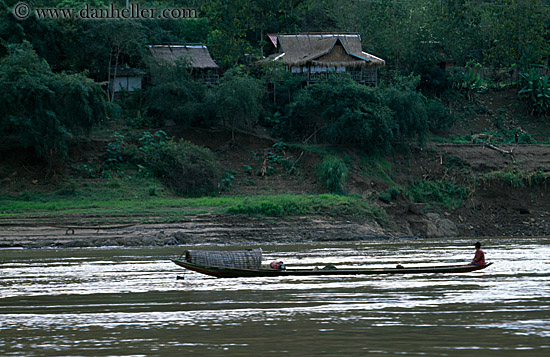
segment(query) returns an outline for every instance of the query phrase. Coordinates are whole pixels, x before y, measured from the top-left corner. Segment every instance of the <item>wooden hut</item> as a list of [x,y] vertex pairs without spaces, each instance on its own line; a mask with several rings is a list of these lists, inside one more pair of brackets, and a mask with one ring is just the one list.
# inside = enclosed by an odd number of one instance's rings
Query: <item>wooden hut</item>
[[303,33],[301,34],[278,34],[276,41],[270,38],[271,42],[277,45],[278,49],[277,53],[268,57],[265,61],[270,61],[284,64],[286,69],[297,76],[303,76],[305,81],[309,83],[326,79],[330,73],[350,73],[353,79],[360,83],[376,85],[378,81],[377,74],[377,68],[385,65],[385,61],[377,57],[362,51],[361,38],[359,34],[315,33]]
[[150,45],[148,47],[151,54],[155,59],[160,59],[169,62],[174,62],[177,60],[182,59],[186,60],[190,68],[192,77],[196,80],[202,81],[206,83],[219,83],[219,78],[220,68],[214,61],[205,45]]
[[118,99],[120,93],[125,92],[130,93],[142,89],[142,81],[143,77],[146,73],[141,70],[133,68],[121,67],[123,68],[111,68],[109,75],[109,85],[112,97],[114,92],[114,98]]

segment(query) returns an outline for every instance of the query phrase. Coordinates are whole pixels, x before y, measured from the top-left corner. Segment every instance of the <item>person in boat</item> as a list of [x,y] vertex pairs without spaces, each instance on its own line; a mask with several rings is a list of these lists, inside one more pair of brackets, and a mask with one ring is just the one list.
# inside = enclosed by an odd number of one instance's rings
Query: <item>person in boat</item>
[[476,252],[474,257],[471,263],[473,265],[485,265],[485,256],[483,251],[481,248],[481,244],[480,242],[476,242],[474,245]]

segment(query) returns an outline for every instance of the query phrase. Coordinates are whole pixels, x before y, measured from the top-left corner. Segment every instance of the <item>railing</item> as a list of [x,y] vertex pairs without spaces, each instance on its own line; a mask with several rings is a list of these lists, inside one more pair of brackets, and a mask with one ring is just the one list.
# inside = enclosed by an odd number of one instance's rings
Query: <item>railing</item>
[[204,81],[205,83],[210,84],[218,84],[219,82],[219,75],[217,74],[211,74],[213,75],[209,75],[205,76]]
[[366,84],[377,85],[377,74],[376,70],[367,70],[365,71],[336,72],[333,71],[329,72],[319,72],[311,73],[307,72],[293,73],[293,76],[303,78],[304,81],[310,82],[314,82],[323,81],[328,79],[330,75],[337,75],[343,73],[349,73],[354,81],[359,83]]

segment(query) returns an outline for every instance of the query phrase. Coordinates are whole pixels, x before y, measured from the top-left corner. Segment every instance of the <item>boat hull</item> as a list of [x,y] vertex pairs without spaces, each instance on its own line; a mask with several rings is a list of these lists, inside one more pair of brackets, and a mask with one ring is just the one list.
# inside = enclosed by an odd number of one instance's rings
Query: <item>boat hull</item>
[[193,264],[182,260],[172,259],[174,263],[189,270],[215,277],[222,278],[262,277],[318,276],[333,275],[378,275],[382,274],[391,275],[403,274],[456,273],[464,273],[471,272],[483,269],[491,265],[491,263],[482,266],[478,265],[458,265],[446,266],[424,267],[383,268],[335,269],[302,269],[270,270],[264,269],[254,270],[204,266]]

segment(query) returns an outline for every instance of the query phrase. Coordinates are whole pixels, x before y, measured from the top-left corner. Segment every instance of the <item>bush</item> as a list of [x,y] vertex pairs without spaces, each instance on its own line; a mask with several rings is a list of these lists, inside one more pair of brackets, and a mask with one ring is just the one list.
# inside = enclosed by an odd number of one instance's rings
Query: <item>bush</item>
[[398,187],[392,186],[394,187],[391,187],[386,191],[379,194],[378,197],[382,202],[390,204],[389,203],[393,200],[394,200],[398,198],[401,192],[401,191]]
[[380,147],[388,148],[393,137],[395,126],[393,122],[393,113],[388,107],[382,104],[376,94],[376,89],[357,84],[348,76],[334,76],[328,80],[316,84],[310,85],[298,92],[292,103],[288,106],[287,115],[282,118],[278,131],[285,138],[307,141],[313,138],[329,144],[355,144],[367,149],[372,149]]
[[261,99],[263,94],[260,82],[256,79],[237,69],[233,69],[226,72],[220,82],[215,92],[215,109],[217,114],[224,118],[224,125],[226,120],[230,121],[232,132],[232,138],[234,141],[234,132],[237,127],[251,127],[257,122],[258,117],[262,110]]
[[291,210],[287,211],[283,205],[274,202],[266,201],[262,201],[257,203],[251,203],[247,202],[233,206],[228,208],[227,212],[233,214],[260,215],[276,217],[280,217],[284,215],[292,214],[296,213]]
[[426,106],[429,130],[433,132],[437,132],[444,129],[450,128],[454,124],[454,119],[451,113],[447,107],[442,104],[440,100],[434,99],[428,99]]
[[8,46],[8,54],[0,59],[0,135],[16,137],[23,146],[32,148],[38,157],[45,159],[52,169],[66,158],[68,149],[67,139],[76,134],[87,133],[94,124],[106,117],[106,106],[103,92],[100,85],[86,77],[85,73],[76,74],[54,73],[46,62],[38,56],[29,43],[25,42],[21,44]]
[[336,193],[342,193],[344,189],[345,182],[347,178],[347,173],[348,171],[344,161],[337,157],[333,156],[327,156],[317,167],[317,176],[321,183],[325,188],[331,192]]
[[173,64],[172,63],[156,64],[151,66],[152,77],[153,85],[146,90],[144,94],[146,102],[146,113],[153,118],[152,123],[162,123],[167,119],[171,119],[177,124],[184,126],[203,125],[208,125],[215,118],[213,94],[205,85],[192,79],[189,73],[188,64],[184,61]]
[[550,113],[550,77],[547,75],[542,76],[538,68],[533,68],[526,72],[520,73],[520,77],[522,88],[518,93],[520,96],[528,101],[533,114],[542,115],[546,115]]
[[389,150],[394,142],[414,138],[423,139],[428,129],[425,99],[415,88],[418,78],[412,76],[406,77],[395,84],[374,88],[358,84],[348,76],[338,75],[320,83],[308,86],[300,91],[288,107],[287,115],[281,118],[280,123],[275,132],[281,134],[283,138],[305,141],[313,139],[330,144],[338,144],[355,145],[369,151],[380,149]]
[[523,132],[525,133],[520,134],[518,140],[520,144],[535,144],[537,143],[536,139],[532,137],[529,133]]
[[184,140],[179,141],[170,141],[162,142],[157,146],[149,146],[141,152],[143,165],[147,167],[169,187],[174,190],[177,194],[195,196],[217,192],[220,178],[220,171],[218,163],[213,154],[208,148],[200,147]]
[[414,181],[409,187],[407,193],[409,197],[413,202],[420,203],[433,203],[441,205],[447,208],[458,208],[468,196],[468,190],[464,187],[450,182],[440,181]]
[[413,90],[404,90],[392,86],[384,89],[382,95],[383,101],[394,113],[394,121],[397,128],[395,131],[397,137],[403,139],[411,137],[416,137],[422,142],[428,129],[428,119],[424,97],[420,93]]

